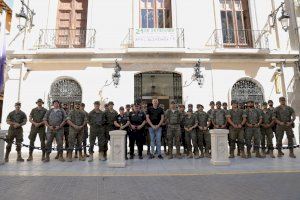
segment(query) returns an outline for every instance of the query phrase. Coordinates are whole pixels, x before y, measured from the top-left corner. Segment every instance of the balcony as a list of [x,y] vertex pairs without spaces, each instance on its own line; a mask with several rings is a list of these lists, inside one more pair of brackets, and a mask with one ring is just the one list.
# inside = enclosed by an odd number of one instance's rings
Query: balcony
[[40,32],[39,39],[37,47],[39,49],[45,49],[64,48],[94,48],[95,46],[96,29],[41,29]]
[[132,29],[132,27],[124,40],[121,45],[126,48],[184,48],[185,46],[184,35],[184,29],[182,28],[142,28]]
[[206,44],[206,46],[210,47],[219,48],[230,48],[251,49],[269,49],[269,39],[267,31],[261,30],[256,30],[246,29],[238,30],[216,29],[212,34]]

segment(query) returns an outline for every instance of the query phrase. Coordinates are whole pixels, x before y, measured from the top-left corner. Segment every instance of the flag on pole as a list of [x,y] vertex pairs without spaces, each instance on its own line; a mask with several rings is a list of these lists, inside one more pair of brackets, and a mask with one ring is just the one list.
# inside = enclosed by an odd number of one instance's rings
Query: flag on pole
[[0,35],[0,92],[2,92],[4,88],[4,71],[6,63],[6,44],[5,40],[6,30],[6,10],[4,9],[2,9],[1,30]]

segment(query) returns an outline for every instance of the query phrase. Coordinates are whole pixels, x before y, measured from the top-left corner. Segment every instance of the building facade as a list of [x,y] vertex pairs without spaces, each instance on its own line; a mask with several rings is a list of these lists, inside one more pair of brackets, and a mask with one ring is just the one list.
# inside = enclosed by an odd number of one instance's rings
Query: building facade
[[[296,64],[299,52],[296,42],[297,35],[292,24],[287,31],[283,30],[276,17],[274,21],[269,15],[281,4],[281,0],[173,0],[29,0],[28,6],[36,12],[33,19],[34,26],[29,26],[23,30],[18,29],[21,20],[13,15],[8,54],[3,115],[6,116],[13,107],[15,101],[22,101],[22,108],[27,114],[35,105],[36,99],[41,98],[46,102],[56,99],[72,104],[77,101],[85,102],[88,110],[92,109],[94,100],[114,101],[116,107],[130,103],[137,99],[148,101],[155,95],[163,103],[168,106],[170,100],[175,100],[179,103],[203,104],[207,110],[210,100],[229,102],[233,99],[243,102],[250,99],[260,102],[272,99],[278,106],[278,97],[287,96],[290,105],[300,104],[299,97],[295,97],[298,74]],[[115,87],[112,77],[116,59],[121,68],[119,84]],[[292,1],[285,1],[284,8],[290,13],[295,12],[296,7]],[[16,0],[13,13],[18,13],[23,5]],[[294,131],[299,142],[299,117]],[[200,60],[200,77],[195,65]],[[2,122],[2,128],[7,128],[6,124]],[[299,116],[299,105],[296,112]]]

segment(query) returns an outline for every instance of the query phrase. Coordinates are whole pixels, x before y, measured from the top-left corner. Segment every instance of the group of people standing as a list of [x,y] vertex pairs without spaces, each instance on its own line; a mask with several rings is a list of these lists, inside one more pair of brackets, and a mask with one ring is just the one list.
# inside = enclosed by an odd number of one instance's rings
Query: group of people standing
[[[169,109],[165,110],[164,105],[159,103],[158,98],[153,98],[151,107],[142,102],[119,107],[119,112],[113,109],[115,103],[111,102],[105,105],[105,110],[101,110],[99,101],[94,102],[94,109],[87,114],[84,103],[74,103],[74,109],[70,110],[67,104],[62,104],[57,100],[53,101],[50,110],[44,108],[42,99],[36,100],[37,107],[32,110],[29,116],[29,120],[32,125],[29,136],[30,144],[28,161],[32,161],[35,140],[38,134],[41,141],[42,161],[49,163],[53,140],[57,143],[57,154],[55,158],[61,161],[65,161],[63,154],[66,150],[66,160],[70,162],[79,155],[79,160],[84,161],[88,156],[88,161],[92,162],[94,158],[94,147],[97,139],[100,160],[105,161],[107,157],[108,144],[110,131],[118,129],[127,131],[125,143],[125,158],[128,160],[127,141],[129,137],[129,160],[134,158],[134,146],[137,145],[139,159],[143,159],[143,146],[147,144],[147,154],[149,159],[153,159],[157,155],[157,159],[164,159],[160,147],[164,145],[164,152],[168,159],[175,157],[180,159],[184,154],[188,158],[197,158],[210,157],[210,129],[229,129],[228,141],[230,148],[230,159],[235,157],[235,150],[237,145],[237,155],[243,158],[251,158],[251,148],[254,152],[256,157],[264,158],[267,154],[274,159],[273,137],[276,136],[278,157],[283,157],[282,140],[285,131],[288,139],[289,156],[295,158],[293,147],[295,112],[291,107],[286,105],[286,98],[279,98],[280,105],[274,108],[271,100],[260,105],[249,100],[246,105],[240,104],[235,100],[231,101],[231,109],[228,110],[226,103],[216,102],[210,102],[210,109],[205,113],[203,105],[197,104],[197,111],[193,113],[193,105],[189,103],[187,111],[184,105],[177,105],[175,101],[171,101]],[[13,141],[16,140],[17,161],[24,161],[21,155],[21,151],[23,139],[23,127],[27,122],[27,116],[21,109],[21,104],[17,101],[14,111],[10,112],[6,120],[9,125],[8,134],[6,138],[7,144],[6,148],[5,161],[8,162]],[[87,140],[89,136],[89,149],[87,154]],[[174,145],[177,153],[173,154]],[[75,156],[72,155],[75,148]]]

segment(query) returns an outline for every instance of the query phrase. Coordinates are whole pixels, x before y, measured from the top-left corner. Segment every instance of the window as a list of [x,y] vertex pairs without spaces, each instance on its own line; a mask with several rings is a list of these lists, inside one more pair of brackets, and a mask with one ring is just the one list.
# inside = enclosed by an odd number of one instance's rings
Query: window
[[58,8],[57,23],[56,44],[57,47],[85,47],[86,38],[87,16],[87,10],[88,0],[60,0],[59,3]]
[[221,9],[221,19],[222,27],[223,43],[228,46],[232,46],[234,47],[239,46],[239,47],[243,46],[247,47],[252,45],[251,37],[252,39],[252,33],[250,23],[249,11],[248,6],[248,0],[218,0],[220,1]]
[[171,0],[140,0],[140,27],[143,28],[172,28],[172,21],[171,4]]

